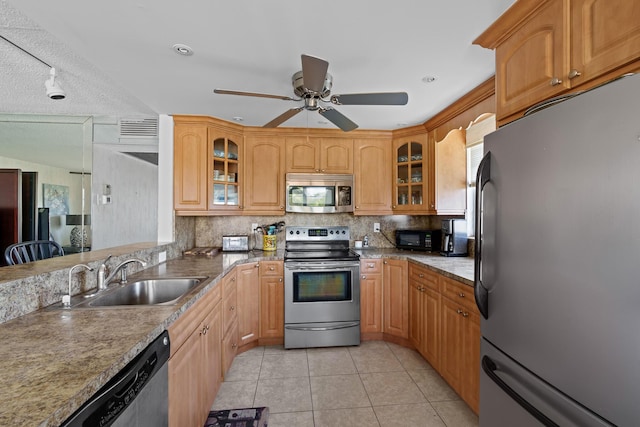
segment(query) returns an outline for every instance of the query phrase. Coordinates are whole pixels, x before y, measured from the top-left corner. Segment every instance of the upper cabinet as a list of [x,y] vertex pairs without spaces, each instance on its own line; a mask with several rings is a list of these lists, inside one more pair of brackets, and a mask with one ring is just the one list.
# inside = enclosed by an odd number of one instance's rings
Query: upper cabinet
[[640,4],[633,0],[519,0],[488,29],[473,42],[496,51],[496,111],[499,124],[504,124],[521,116],[526,109],[548,98],[578,89],[586,89],[610,79],[640,67],[636,62],[640,56]]
[[433,189],[430,193],[432,197],[429,203],[430,208],[440,215],[460,215],[465,214],[466,206],[466,142],[465,129],[452,129],[441,141],[435,141],[435,137],[433,132],[428,135],[433,154],[430,158],[431,169],[435,170],[435,177],[433,181]]
[[390,167],[391,161],[391,138],[377,139],[355,139],[353,144],[354,148],[354,171],[355,193],[355,215],[387,215],[392,214],[391,203],[392,186],[391,181],[392,172]]
[[298,137],[286,137],[285,141],[286,149],[286,173],[292,172],[307,173],[341,173],[348,174],[353,173],[353,140],[349,138],[340,138],[338,137],[324,138],[300,136]]
[[393,139],[393,162],[394,166],[393,173],[393,202],[392,206],[394,213],[411,214],[425,214],[430,213],[431,208],[428,204],[429,198],[427,194],[429,178],[433,171],[429,168],[428,159],[428,144],[427,131],[413,135]]
[[283,138],[276,136],[258,136],[250,135],[246,137],[245,158],[246,169],[244,186],[245,190],[245,202],[244,211],[248,214],[258,214],[269,215],[285,213],[285,177],[283,172],[284,168],[285,154]]
[[241,189],[243,176],[242,172],[243,134],[230,127],[219,126],[213,119],[195,116],[174,116],[174,208],[178,214],[195,215],[216,213],[224,215],[237,214],[242,207]]

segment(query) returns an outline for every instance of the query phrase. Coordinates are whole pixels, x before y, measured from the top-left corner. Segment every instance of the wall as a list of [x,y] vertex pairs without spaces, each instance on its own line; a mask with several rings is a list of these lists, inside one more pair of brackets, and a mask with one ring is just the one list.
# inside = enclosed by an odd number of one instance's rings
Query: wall
[[[0,157],[0,168],[16,169],[20,169],[25,172],[38,172],[37,185],[37,207],[43,207],[43,183],[50,184],[61,185],[69,187],[69,204],[70,214],[80,214],[82,211],[82,187],[83,179],[81,175],[75,174],[71,174],[69,170],[63,169],[41,164],[29,162],[11,158]],[[69,245],[69,237],[72,227],[65,224],[65,217],[61,215],[52,215],[50,218],[50,231],[54,240],[63,245]],[[86,186],[85,191],[87,195],[85,211],[90,213],[90,179],[85,179]]]
[[[158,207],[158,167],[152,164],[114,150],[107,145],[93,143],[93,176],[92,225],[93,231],[92,250],[124,245],[131,243],[157,241]],[[106,183],[111,186],[111,204],[98,203],[99,196],[103,194],[103,187]]]

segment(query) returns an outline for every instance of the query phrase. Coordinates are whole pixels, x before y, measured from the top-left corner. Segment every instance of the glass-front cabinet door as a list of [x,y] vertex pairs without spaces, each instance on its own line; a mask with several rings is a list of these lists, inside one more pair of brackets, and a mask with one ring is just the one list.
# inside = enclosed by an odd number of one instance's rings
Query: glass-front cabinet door
[[209,205],[209,210],[236,210],[240,208],[241,200],[240,189],[241,173],[240,175],[241,136],[227,135],[216,134],[215,130],[210,129],[211,150],[209,155],[211,167]]
[[425,205],[427,201],[426,189],[427,177],[427,134],[419,135],[394,140],[394,162],[395,166],[394,175],[394,198],[392,207],[395,212],[420,213],[426,210]]

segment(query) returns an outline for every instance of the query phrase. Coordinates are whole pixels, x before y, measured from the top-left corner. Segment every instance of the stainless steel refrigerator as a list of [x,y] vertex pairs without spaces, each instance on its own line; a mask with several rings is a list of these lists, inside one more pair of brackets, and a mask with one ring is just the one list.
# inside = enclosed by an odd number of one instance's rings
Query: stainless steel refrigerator
[[475,294],[482,315],[481,330],[480,427],[520,426],[640,426],[640,74],[622,78],[588,91],[502,127],[485,138],[485,155],[478,172],[477,225]]

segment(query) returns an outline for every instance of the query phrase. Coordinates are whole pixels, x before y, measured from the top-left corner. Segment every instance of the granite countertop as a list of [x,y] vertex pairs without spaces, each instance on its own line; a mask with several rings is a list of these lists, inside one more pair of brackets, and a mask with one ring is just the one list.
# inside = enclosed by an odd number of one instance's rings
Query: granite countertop
[[[4,323],[0,325],[0,373],[0,426],[57,426],[66,419],[203,295],[218,284],[221,278],[236,264],[266,260],[283,259],[282,251],[272,254],[257,251],[249,254],[220,254],[214,257],[184,257],[162,263],[131,275],[130,280],[139,277],[151,278],[166,276],[208,276],[207,280],[184,296],[174,306],[146,306],[62,309],[59,305],[40,310]],[[363,258],[389,257],[413,261],[472,286],[473,272],[473,260],[469,258],[448,258],[437,255],[420,254],[392,249],[363,249],[358,251]],[[82,297],[74,297],[72,304],[79,302]]]

